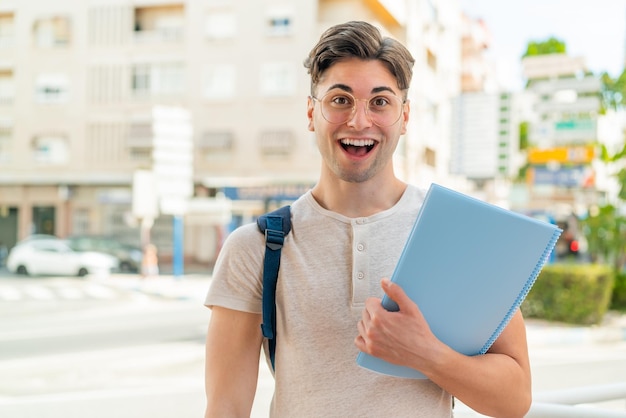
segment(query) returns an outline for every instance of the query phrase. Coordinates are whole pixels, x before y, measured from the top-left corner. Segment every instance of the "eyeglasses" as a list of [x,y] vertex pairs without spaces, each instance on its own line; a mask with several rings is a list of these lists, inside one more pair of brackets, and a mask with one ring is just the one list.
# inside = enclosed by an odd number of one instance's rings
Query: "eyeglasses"
[[330,91],[319,99],[312,95],[311,98],[319,102],[321,106],[321,112],[325,120],[333,124],[342,124],[347,122],[353,118],[356,113],[358,101],[364,101],[367,105],[365,109],[366,114],[372,123],[380,127],[387,127],[396,123],[400,118],[402,114],[404,101],[392,94],[380,94],[367,99],[357,99],[349,93],[342,91]]

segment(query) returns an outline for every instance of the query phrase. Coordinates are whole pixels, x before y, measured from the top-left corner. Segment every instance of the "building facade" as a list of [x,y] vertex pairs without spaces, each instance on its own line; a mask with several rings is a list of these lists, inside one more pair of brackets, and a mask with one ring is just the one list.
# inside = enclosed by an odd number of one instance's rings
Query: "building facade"
[[523,58],[522,62],[525,76],[528,80],[527,92],[532,97],[533,109],[533,117],[529,121],[528,142],[529,140],[527,183],[530,192],[529,205],[547,208],[551,206],[553,211],[565,214],[582,214],[592,205],[597,204],[604,191],[597,187],[596,173],[592,164],[598,157],[597,146],[600,141],[598,134],[598,123],[601,118],[600,112],[601,104],[600,98],[601,82],[598,76],[588,72],[583,57],[571,57],[565,54],[550,54]]
[[[301,63],[321,32],[332,24],[355,19],[371,21],[387,34],[407,43],[417,60],[411,94],[412,120],[396,154],[400,177],[421,186],[446,177],[449,154],[450,99],[458,90],[458,6],[454,0],[385,1],[329,0],[322,1],[152,0],[62,0],[51,2],[8,0],[0,4],[0,239],[9,246],[33,233],[47,233],[62,237],[79,234],[102,234],[139,244],[141,219],[133,211],[133,175],[139,170],[152,170],[155,121],[152,115],[156,105],[181,108],[190,113],[193,145],[192,201],[187,212],[184,236],[185,256],[201,262],[213,262],[226,230],[250,220],[267,209],[296,198],[315,183],[321,161],[312,135],[306,128],[306,98],[309,93],[309,78]],[[150,237],[164,255],[172,252],[172,215],[161,214],[155,218]],[[231,223],[218,211],[227,206]],[[228,206],[212,204],[221,198],[230,200]]]

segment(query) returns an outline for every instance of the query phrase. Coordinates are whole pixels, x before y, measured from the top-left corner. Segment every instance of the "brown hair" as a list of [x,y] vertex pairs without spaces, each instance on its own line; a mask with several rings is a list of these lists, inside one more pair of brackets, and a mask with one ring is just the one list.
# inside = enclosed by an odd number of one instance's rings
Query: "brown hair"
[[361,21],[352,21],[330,27],[324,32],[305,60],[304,65],[311,77],[311,93],[314,94],[314,89],[325,71],[338,61],[348,58],[358,58],[366,60],[380,60],[385,64],[396,79],[399,87],[405,94],[409,87],[412,76],[412,68],[415,61],[408,49],[398,41],[389,37],[383,37],[378,29],[369,23]]

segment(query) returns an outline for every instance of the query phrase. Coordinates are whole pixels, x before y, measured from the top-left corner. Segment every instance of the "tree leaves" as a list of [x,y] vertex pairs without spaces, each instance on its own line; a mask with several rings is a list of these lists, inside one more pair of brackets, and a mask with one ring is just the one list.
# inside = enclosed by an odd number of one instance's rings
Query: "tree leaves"
[[565,42],[554,37],[550,37],[550,38],[544,41],[530,41],[527,46],[527,49],[525,53],[522,58],[530,56],[544,55],[548,54],[559,53],[567,53],[566,43]]

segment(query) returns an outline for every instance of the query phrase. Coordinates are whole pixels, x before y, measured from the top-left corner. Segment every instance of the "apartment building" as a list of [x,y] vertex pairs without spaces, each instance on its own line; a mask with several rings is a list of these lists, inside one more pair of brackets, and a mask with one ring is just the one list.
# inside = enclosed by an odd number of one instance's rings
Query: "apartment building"
[[454,112],[452,142],[451,173],[463,176],[478,184],[482,184],[493,181],[498,178],[511,180],[516,176],[520,161],[515,157],[519,150],[519,122],[514,107],[514,95],[509,92],[493,93],[475,92],[473,93],[464,93],[454,100]]
[[[152,170],[155,121],[152,115],[156,106],[179,108],[189,112],[193,146],[192,202],[185,216],[184,242],[185,256],[200,261],[213,261],[225,232],[276,205],[293,200],[314,184],[321,163],[313,136],[306,128],[306,97],[309,93],[309,78],[301,63],[321,32],[330,25],[352,19],[368,20],[408,45],[417,59],[411,97],[413,117],[396,155],[400,176],[410,182],[424,185],[447,174],[450,99],[458,90],[458,6],[454,0],[385,1],[331,0],[315,1],[235,0],[60,0],[53,2],[7,0],[0,3],[0,240],[10,246],[31,233],[50,233],[61,237],[77,234],[104,234],[138,244],[140,220],[133,211],[133,176],[139,170]],[[166,256],[172,249],[172,215],[162,212],[153,222],[151,238]],[[229,225],[213,203],[223,198],[229,199]]]
[[475,20],[463,14],[462,18],[461,49],[462,58],[461,73],[461,94],[453,100],[450,170],[451,174],[467,179],[469,191],[483,199],[507,207],[511,182],[515,177],[520,166],[518,100],[517,96],[512,92],[504,91],[498,84],[493,63],[487,60],[485,54],[491,45],[492,37],[487,24],[479,19]]
[[533,196],[532,204],[563,209],[555,209],[566,214],[581,213],[597,202],[602,192],[597,187],[596,177],[592,164],[597,157],[596,146],[599,140],[598,131],[601,83],[599,77],[587,71],[584,57],[572,57],[565,54],[550,54],[523,58],[522,62],[525,76],[529,81],[527,92],[533,99],[533,118],[529,122],[529,142],[531,146],[528,154],[529,172],[528,183]]

